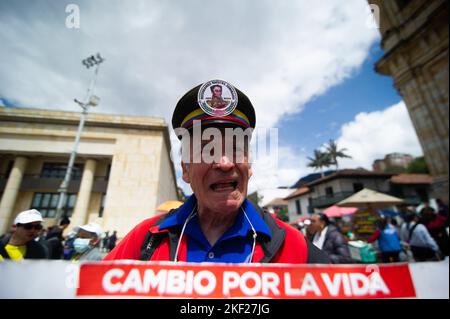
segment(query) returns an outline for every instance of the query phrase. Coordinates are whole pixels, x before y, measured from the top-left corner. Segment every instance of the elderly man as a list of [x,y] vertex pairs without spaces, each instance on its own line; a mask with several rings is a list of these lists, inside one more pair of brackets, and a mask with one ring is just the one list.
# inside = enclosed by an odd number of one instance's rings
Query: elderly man
[[46,248],[35,240],[43,226],[42,224],[43,219],[39,211],[35,209],[24,211],[18,214],[14,221],[12,236],[6,236],[0,243],[0,257],[3,259],[17,260],[28,259],[47,259],[47,255]]
[[[248,147],[251,131],[255,126],[255,112],[251,103],[247,96],[227,82],[220,80],[212,80],[190,90],[179,100],[173,114],[172,125],[178,136],[182,141],[182,179],[190,185],[194,194],[179,208],[147,220],[138,225],[106,256],[105,260],[129,259],[136,260],[238,263],[329,263],[328,257],[313,245],[309,243],[299,231],[274,217],[246,199],[248,182],[252,174]],[[218,85],[229,91],[231,97],[225,106],[218,111],[206,102],[205,92]],[[235,129],[239,132],[250,130],[235,139],[226,136],[226,131]]]

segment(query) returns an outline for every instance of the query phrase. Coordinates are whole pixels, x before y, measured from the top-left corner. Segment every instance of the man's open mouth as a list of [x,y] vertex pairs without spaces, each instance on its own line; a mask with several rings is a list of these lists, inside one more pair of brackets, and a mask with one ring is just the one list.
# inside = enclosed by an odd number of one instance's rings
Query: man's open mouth
[[210,187],[213,191],[220,192],[232,191],[236,189],[238,185],[238,182],[236,181],[230,181],[228,182],[220,182],[212,184]]

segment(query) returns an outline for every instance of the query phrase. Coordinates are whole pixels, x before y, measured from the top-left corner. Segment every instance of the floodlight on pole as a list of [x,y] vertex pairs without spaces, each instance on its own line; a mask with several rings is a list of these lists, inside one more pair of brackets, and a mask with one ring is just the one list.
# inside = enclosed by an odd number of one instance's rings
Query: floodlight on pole
[[82,61],[82,64],[89,68],[95,65],[95,71],[86,95],[84,102],[74,99],[74,100],[83,110],[81,114],[80,120],[75,140],[74,148],[71,153],[68,165],[66,169],[65,177],[58,190],[59,196],[54,220],[56,225],[62,216],[63,211],[63,207],[65,203],[69,184],[70,183],[73,166],[76,158],[78,147],[82,132],[84,127],[85,119],[88,113],[89,107],[94,107],[99,104],[100,98],[92,94],[95,86],[100,64],[105,61],[98,52],[96,56],[93,55]]

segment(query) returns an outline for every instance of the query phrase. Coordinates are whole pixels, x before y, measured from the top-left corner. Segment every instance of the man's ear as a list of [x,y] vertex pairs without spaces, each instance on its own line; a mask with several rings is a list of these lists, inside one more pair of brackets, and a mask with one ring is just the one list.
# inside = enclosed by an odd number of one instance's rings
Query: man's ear
[[249,170],[248,168],[249,172],[248,176],[249,180],[251,178],[253,174],[252,167],[251,163],[249,163]]
[[190,179],[189,174],[190,164],[182,162],[181,164],[182,168],[182,178],[186,183],[190,183]]

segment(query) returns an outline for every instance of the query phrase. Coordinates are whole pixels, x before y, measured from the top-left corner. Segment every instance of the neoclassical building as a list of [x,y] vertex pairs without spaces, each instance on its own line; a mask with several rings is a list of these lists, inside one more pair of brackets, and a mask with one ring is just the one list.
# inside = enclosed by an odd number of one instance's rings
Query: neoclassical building
[[377,0],[369,0],[370,4],[378,6],[380,19],[380,30],[382,37],[382,46],[385,52],[384,56],[376,63],[376,71],[381,74],[393,77],[396,88],[403,98],[406,104],[413,124],[417,133],[427,163],[433,177],[433,189],[435,196],[441,198],[448,203],[449,127],[449,32],[448,24],[449,0],[397,0],[393,1]]
[[[71,228],[89,222],[98,222],[106,232],[116,230],[121,238],[138,223],[144,219],[155,215],[155,207],[164,201],[177,199],[178,195],[174,168],[170,156],[170,141],[167,126],[163,119],[151,117],[142,117],[96,114],[88,114],[85,126],[81,137],[64,211],[71,219]],[[44,216],[47,226],[54,222],[58,198],[58,190],[64,177],[69,157],[74,146],[74,142],[81,113],[19,108],[0,107],[0,234],[6,233],[18,212],[32,208],[38,209]]]

